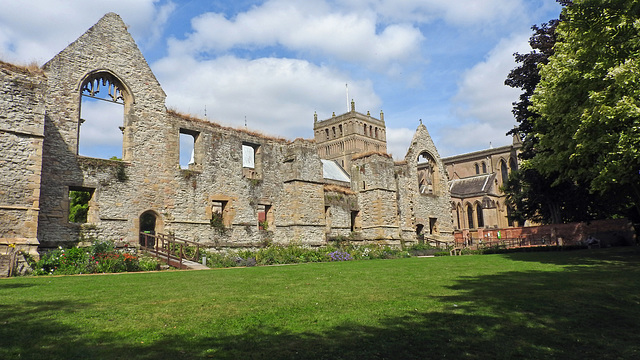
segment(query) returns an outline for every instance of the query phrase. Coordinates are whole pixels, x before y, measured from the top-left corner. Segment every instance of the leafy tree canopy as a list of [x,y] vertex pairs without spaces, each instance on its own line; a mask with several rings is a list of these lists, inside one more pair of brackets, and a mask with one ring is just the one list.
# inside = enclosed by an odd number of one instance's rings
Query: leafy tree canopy
[[548,63],[542,66],[540,71],[541,79],[534,92],[531,110],[540,115],[532,126],[536,139],[536,154],[531,160],[532,166],[544,174],[558,174],[556,183],[567,180],[584,183],[593,191],[604,193],[610,191],[635,190],[636,200],[640,199],[639,183],[640,159],[640,44],[640,3],[633,0],[574,0],[572,5],[565,7],[562,14],[564,18],[556,28],[557,41]]
[[510,86],[523,89],[523,93],[514,105],[514,114],[520,125],[511,131],[523,137],[522,170],[514,174],[506,185],[507,203],[515,207],[514,219],[529,219],[543,223],[586,220],[622,213],[633,204],[640,205],[640,115],[640,91],[638,87],[640,44],[640,4],[631,0],[576,0],[559,2],[565,6],[559,20],[554,20],[539,27],[535,26],[530,43],[534,51],[525,55],[516,54],[516,60],[522,65],[512,71],[505,83]]

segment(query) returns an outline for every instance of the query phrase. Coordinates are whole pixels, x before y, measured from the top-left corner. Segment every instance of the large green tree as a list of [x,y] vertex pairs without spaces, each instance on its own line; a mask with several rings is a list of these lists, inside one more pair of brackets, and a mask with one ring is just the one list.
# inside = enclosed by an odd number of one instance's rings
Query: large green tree
[[610,201],[622,202],[620,206],[640,203],[640,42],[640,3],[636,0],[576,0],[562,10],[562,20],[556,28],[557,42],[547,64],[541,66],[540,73],[541,78],[531,98],[531,111],[539,115],[532,126],[532,134],[535,138],[535,155],[529,160],[530,166],[546,176],[553,175],[557,184],[567,181],[582,184],[592,192],[611,196]]
[[[571,180],[557,181],[559,174],[551,172],[543,174],[525,161],[519,169],[512,172],[503,189],[507,196],[506,201],[511,210],[509,217],[518,221],[531,220],[538,223],[556,223],[588,220],[602,216],[608,210],[603,207],[598,195],[589,193],[588,189]],[[539,26],[532,26],[534,32],[529,41],[532,51],[524,54],[515,53],[515,59],[519,66],[512,70],[505,81],[506,85],[523,90],[518,101],[514,103],[513,113],[518,125],[508,134],[517,134],[523,139],[523,145],[519,157],[526,161],[536,156],[538,148],[534,129],[534,125],[541,116],[531,108],[531,98],[540,80],[539,68],[548,63],[549,57],[553,55],[556,38],[555,30],[561,20],[552,20]],[[570,5],[571,1],[559,1],[563,6]]]

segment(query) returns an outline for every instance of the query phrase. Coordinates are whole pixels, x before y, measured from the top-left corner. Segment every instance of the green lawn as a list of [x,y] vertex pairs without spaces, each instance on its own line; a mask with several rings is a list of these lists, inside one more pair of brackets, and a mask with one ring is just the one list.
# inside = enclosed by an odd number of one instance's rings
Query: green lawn
[[442,359],[640,359],[640,251],[635,247],[538,253],[341,262],[196,271],[180,271],[107,275],[15,278],[0,280],[0,359],[191,359],[204,358],[227,359]]

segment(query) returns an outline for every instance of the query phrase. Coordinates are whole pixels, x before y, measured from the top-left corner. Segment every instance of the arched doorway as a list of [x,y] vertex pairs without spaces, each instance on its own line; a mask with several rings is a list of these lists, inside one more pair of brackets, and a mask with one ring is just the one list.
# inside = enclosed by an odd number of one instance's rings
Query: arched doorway
[[[156,213],[150,210],[140,215],[139,222],[139,229],[140,233],[139,237],[140,245],[148,247],[155,247],[155,242],[156,226],[157,218]],[[146,236],[142,234],[154,235],[152,236]]]

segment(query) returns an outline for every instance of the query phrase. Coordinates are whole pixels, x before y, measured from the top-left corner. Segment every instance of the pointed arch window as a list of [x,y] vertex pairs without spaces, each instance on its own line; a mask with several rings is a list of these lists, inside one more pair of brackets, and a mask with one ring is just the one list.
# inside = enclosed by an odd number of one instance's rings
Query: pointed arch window
[[508,177],[508,171],[507,164],[505,160],[501,160],[500,163],[501,175],[503,184],[507,181]]
[[480,203],[476,203],[476,213],[478,228],[480,228],[484,227],[483,210],[483,209]]
[[107,71],[99,71],[89,74],[82,82],[80,88],[81,102],[78,126],[77,153],[80,155],[99,158],[116,158],[129,160],[128,142],[126,140],[129,133],[126,120],[129,106],[132,101],[131,96],[117,76]]
[[419,190],[420,194],[432,194],[436,193],[437,189],[437,165],[435,161],[431,155],[427,152],[423,152],[418,156],[417,163],[417,167]]
[[474,225],[473,206],[470,205],[472,204],[467,204],[466,209],[467,207],[467,212],[468,228],[471,229],[475,228]]

